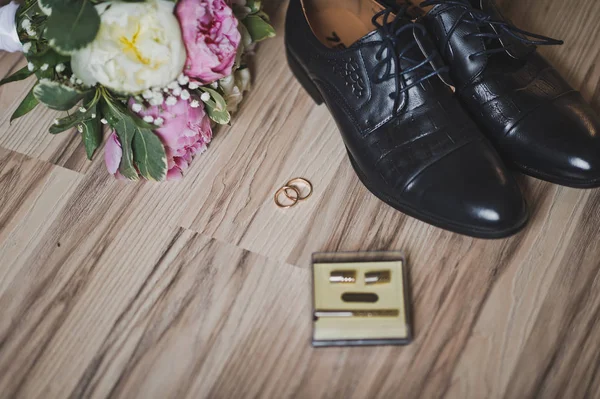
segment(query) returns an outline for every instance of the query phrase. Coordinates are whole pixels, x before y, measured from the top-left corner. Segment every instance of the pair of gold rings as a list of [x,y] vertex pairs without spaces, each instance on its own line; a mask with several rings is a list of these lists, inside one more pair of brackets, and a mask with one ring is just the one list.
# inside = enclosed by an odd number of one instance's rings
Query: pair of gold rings
[[299,202],[307,200],[313,193],[313,187],[311,182],[303,178],[294,178],[288,182],[275,193],[274,200],[276,205],[280,208],[285,209],[293,207],[299,203]]

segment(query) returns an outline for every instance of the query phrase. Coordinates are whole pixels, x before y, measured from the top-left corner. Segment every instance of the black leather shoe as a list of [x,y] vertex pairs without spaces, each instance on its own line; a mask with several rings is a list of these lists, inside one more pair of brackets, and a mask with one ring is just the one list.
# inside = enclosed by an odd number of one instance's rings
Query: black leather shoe
[[515,233],[525,225],[528,215],[525,203],[518,186],[494,149],[464,111],[443,78],[446,70],[435,48],[425,33],[425,28],[402,17],[402,11],[396,17],[390,8],[384,8],[371,0],[291,0],[286,20],[286,47],[290,67],[303,86],[318,104],[326,103],[341,131],[352,165],[365,186],[384,202],[407,214],[437,226],[460,233],[485,238],[501,238]]
[[520,30],[503,18],[493,0],[427,0],[421,6],[434,6],[421,20],[436,39],[439,51],[451,68],[450,73],[459,97],[472,116],[492,141],[507,163],[514,165],[526,174],[552,182],[572,187],[589,188],[600,186],[600,118],[583,99],[536,50],[535,45],[556,45],[562,42]]

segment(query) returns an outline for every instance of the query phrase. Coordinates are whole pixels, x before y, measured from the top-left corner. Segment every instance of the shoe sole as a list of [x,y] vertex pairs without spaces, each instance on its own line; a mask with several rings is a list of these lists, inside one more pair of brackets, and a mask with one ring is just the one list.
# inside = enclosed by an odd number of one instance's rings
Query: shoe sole
[[[519,232],[526,226],[528,219],[528,215],[525,215],[524,220],[516,226],[505,230],[495,231],[483,230],[471,227],[455,224],[449,221],[441,221],[440,218],[417,210],[405,204],[401,203],[379,191],[371,187],[366,177],[362,172],[347,149],[348,156],[351,164],[356,174],[363,185],[376,197],[388,205],[401,212],[409,216],[445,230],[477,238],[488,239],[501,239],[509,237]],[[322,105],[324,101],[318,89],[291,52],[286,47],[286,53],[289,65],[295,77],[317,105]]]

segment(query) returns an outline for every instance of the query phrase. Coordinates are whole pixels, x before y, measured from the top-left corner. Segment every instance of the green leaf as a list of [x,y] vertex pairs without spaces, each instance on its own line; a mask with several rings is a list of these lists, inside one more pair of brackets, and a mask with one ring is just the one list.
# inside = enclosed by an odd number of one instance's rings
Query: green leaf
[[63,111],[69,110],[72,108],[83,98],[86,93],[77,90],[68,86],[42,78],[34,88],[33,92],[38,101],[53,109]]
[[231,120],[231,115],[227,110],[227,106],[226,102],[219,92],[211,88],[207,87],[202,87],[201,90],[207,92],[211,95],[211,99],[205,103],[205,108],[207,113],[211,119],[215,122],[219,124],[228,124]]
[[274,37],[276,34],[275,29],[266,21],[258,15],[249,15],[242,21],[248,30],[254,42],[258,42],[266,39]]
[[59,119],[50,127],[49,132],[52,134],[58,134],[70,129],[78,125],[83,125],[87,121],[93,119],[93,115],[96,115],[99,121],[100,119],[97,115],[97,105],[99,98],[99,93],[97,96],[95,92],[90,92],[85,94],[85,97],[83,102],[86,109],[85,113],[78,110],[67,116]]
[[261,1],[259,0],[248,0],[246,3],[246,8],[247,6],[250,10],[251,15],[252,14],[257,12],[260,11],[261,7]]
[[45,37],[49,40],[49,44],[58,52],[62,54],[70,54],[84,47],[95,39],[100,27],[100,18],[97,11],[89,0],[43,0],[44,7],[48,6],[52,11],[48,18],[45,33]]
[[231,121],[231,117],[228,111],[226,110],[219,110],[215,108],[210,104],[206,103],[205,106],[207,113],[211,119],[212,120],[217,123],[223,125],[227,124]]
[[18,22],[17,26],[21,26],[22,17],[27,16],[31,18],[36,17],[41,17],[41,11],[39,5],[38,0],[27,0],[25,1],[21,1],[21,6],[18,10],[17,15],[17,22]]
[[165,180],[168,166],[165,149],[162,143],[156,134],[148,129],[143,129],[137,128],[133,142],[133,151],[135,163],[141,175],[148,180],[155,181],[160,181]]
[[76,111],[66,117],[58,119],[50,128],[49,131],[52,134],[58,134],[68,130],[82,123],[86,120],[86,114]]
[[139,180],[139,175],[134,165],[133,156],[133,139],[138,128],[134,121],[127,115],[127,109],[121,104],[110,101],[105,96],[105,101],[101,101],[101,109],[104,116],[108,121],[110,125],[116,132],[119,138],[123,153],[119,170],[124,177],[130,180]]
[[16,72],[12,75],[0,81],[0,86],[12,82],[23,80],[27,78],[33,74],[34,73],[33,71],[29,71],[29,70],[26,65],[25,67]]
[[28,55],[28,60],[33,62],[37,65],[47,64],[51,67],[53,67],[60,63],[67,63],[70,61],[70,57],[65,55],[60,54],[55,51],[51,48],[47,48],[47,49],[39,53],[31,55]]
[[39,103],[33,94],[33,88],[23,100],[13,114],[10,119],[10,124],[12,121],[21,117],[33,110]]
[[40,80],[44,79],[49,80],[53,80],[54,78],[54,69],[49,67],[49,68],[44,71],[38,68],[35,72],[36,77]]
[[82,127],[82,138],[86,151],[87,157],[91,161],[95,152],[102,143],[102,126],[99,118],[95,118],[83,122]]
[[61,6],[66,7],[70,1],[71,0],[38,0],[37,2],[42,12],[46,15],[51,15],[54,8],[61,7]]
[[268,14],[262,10],[260,10],[255,14],[260,17],[265,21],[270,24],[270,18]]
[[124,105],[110,100],[105,97],[105,101],[101,102],[102,112],[104,116],[117,133],[122,148],[123,154],[119,170],[123,176],[134,181],[138,179],[138,170],[140,175],[149,180],[160,181],[165,179],[168,167],[165,149],[159,138],[155,135],[153,131],[144,126],[148,126],[136,116],[132,116]]

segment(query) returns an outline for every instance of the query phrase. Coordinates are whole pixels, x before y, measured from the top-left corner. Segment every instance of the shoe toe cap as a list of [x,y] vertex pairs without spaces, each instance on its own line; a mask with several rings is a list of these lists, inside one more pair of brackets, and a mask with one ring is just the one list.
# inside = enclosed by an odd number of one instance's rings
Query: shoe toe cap
[[600,187],[600,117],[584,102],[579,93],[574,92],[556,100],[548,107],[540,108],[523,119],[509,131],[508,139],[511,144],[505,150],[507,156],[515,160],[518,165],[538,176],[557,183],[579,187]]
[[516,233],[524,226],[528,218],[528,210],[517,183],[504,166],[496,153],[486,141],[479,141],[470,144],[452,153],[429,167],[421,173],[407,186],[405,193],[414,205],[446,224],[454,226],[454,230],[467,231],[467,234],[485,238],[501,238]]

